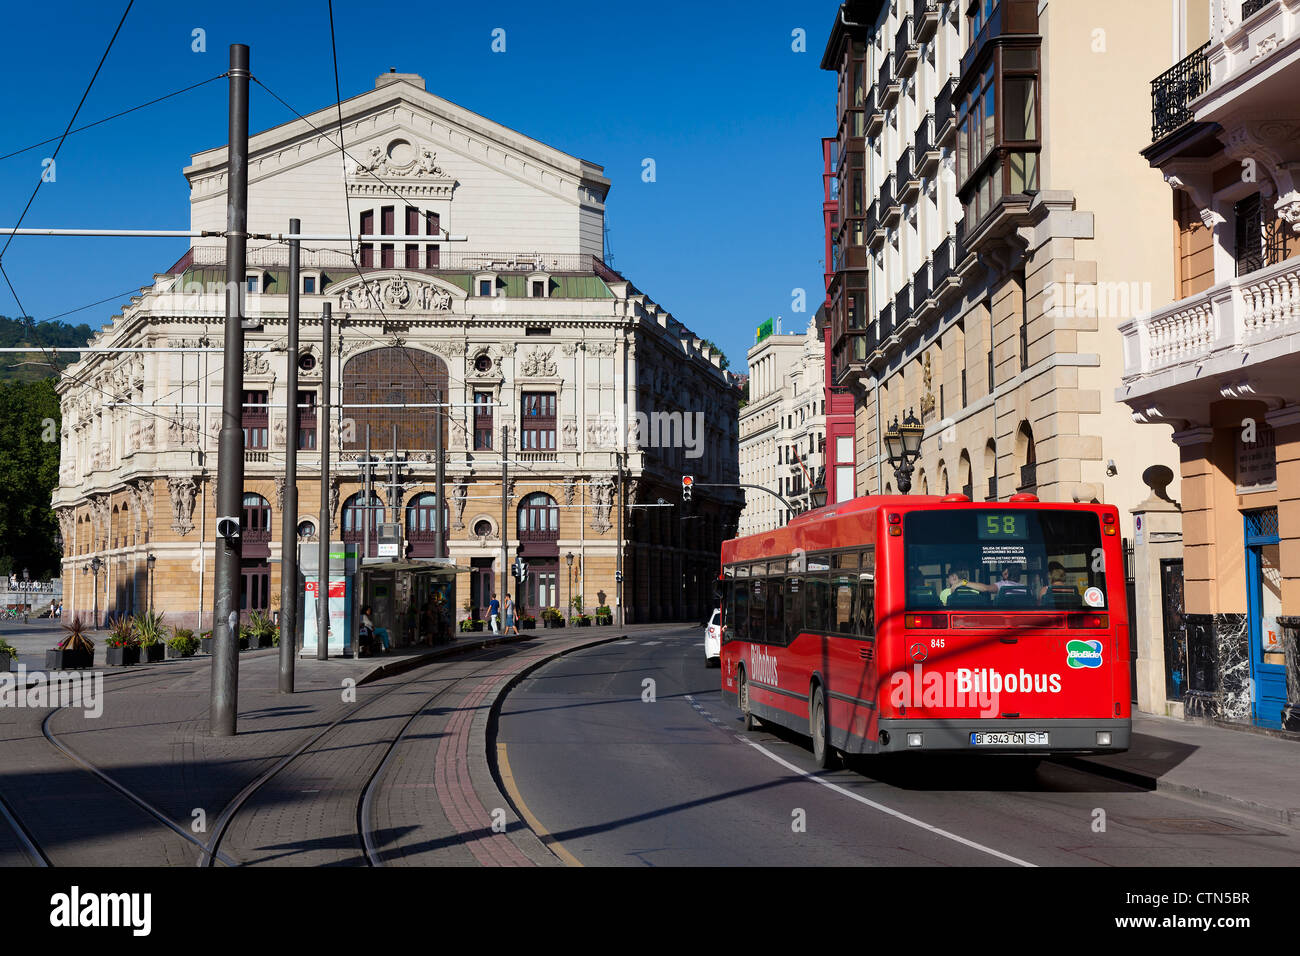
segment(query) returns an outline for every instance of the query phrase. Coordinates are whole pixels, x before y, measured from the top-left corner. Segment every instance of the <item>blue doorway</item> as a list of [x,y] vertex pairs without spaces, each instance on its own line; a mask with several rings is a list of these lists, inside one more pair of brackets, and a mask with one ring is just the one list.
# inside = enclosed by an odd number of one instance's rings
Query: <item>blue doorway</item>
[[1253,717],[1257,723],[1276,728],[1281,727],[1281,714],[1287,700],[1283,646],[1277,618],[1281,613],[1281,574],[1277,508],[1245,512],[1246,573],[1248,605],[1248,640],[1250,651],[1251,673],[1255,688]]

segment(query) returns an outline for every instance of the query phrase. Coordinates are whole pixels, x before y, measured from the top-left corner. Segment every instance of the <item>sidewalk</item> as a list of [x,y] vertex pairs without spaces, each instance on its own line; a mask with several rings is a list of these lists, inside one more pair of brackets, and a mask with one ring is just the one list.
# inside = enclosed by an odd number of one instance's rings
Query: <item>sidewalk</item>
[[1300,744],[1291,740],[1187,722],[1178,719],[1134,713],[1131,749],[1125,753],[1105,756],[1064,758],[1062,762],[1127,783],[1187,796],[1242,812],[1269,822],[1300,829]]

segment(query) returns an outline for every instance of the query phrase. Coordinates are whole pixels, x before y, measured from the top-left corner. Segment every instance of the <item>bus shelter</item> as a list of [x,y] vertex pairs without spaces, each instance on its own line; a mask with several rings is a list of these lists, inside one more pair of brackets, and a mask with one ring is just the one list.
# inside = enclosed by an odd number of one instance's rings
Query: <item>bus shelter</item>
[[359,626],[361,610],[368,604],[372,609],[372,618],[376,629],[384,628],[389,638],[389,647],[394,649],[448,643],[453,639],[456,617],[457,575],[471,572],[471,568],[457,566],[451,559],[429,558],[367,559],[359,567],[353,612],[354,631]]

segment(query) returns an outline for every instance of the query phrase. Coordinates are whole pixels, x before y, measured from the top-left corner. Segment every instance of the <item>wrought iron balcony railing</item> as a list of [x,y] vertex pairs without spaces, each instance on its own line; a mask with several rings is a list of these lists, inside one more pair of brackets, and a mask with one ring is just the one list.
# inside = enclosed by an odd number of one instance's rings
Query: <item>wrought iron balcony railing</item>
[[1152,140],[1155,141],[1178,129],[1194,117],[1190,104],[1208,88],[1210,77],[1208,53],[1211,43],[1207,42],[1152,81]]

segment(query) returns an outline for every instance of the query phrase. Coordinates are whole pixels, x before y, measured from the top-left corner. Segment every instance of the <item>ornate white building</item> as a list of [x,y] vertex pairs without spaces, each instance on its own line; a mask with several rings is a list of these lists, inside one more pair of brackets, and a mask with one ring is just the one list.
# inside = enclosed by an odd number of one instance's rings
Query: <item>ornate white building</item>
[[[391,73],[342,105],[346,163],[336,144],[335,106],[250,137],[249,230],[253,235],[287,231],[289,218],[300,219],[305,233],[420,237],[418,242],[302,243],[300,351],[287,356],[287,245],[251,239],[249,245],[245,312],[262,326],[245,335],[244,374],[245,495],[242,564],[245,608],[278,607],[285,450],[290,440],[299,448],[298,538],[318,535],[322,305],[333,304],[330,535],[359,546],[380,520],[402,522],[407,557],[433,556],[435,414],[428,404],[452,402],[444,433],[448,501],[443,502],[449,557],[472,571],[459,587],[460,616],[479,615],[500,579],[502,535],[511,561],[521,549],[531,571],[518,602],[532,612],[581,595],[587,608],[616,603],[618,455],[625,454],[624,601],[629,620],[696,616],[709,601],[725,524],[735,525],[740,496],[701,488],[689,534],[676,508],[642,507],[677,495],[683,470],[703,481],[735,482],[737,399],[713,355],[689,329],[602,261],[603,212],[610,183],[600,169],[427,93],[417,75]],[[64,536],[68,610],[77,615],[163,606],[173,622],[208,625],[212,608],[216,442],[220,420],[225,268],[224,240],[205,238],[140,292],[94,339],[95,346],[191,349],[122,354],[94,353],[71,368],[59,387],[64,415],[60,484],[53,498]],[[188,169],[194,229],[225,229],[227,149],[197,153]],[[395,427],[400,468],[395,491],[384,468],[368,506],[359,492],[367,429],[376,454],[390,453]],[[304,410],[297,435],[286,435],[286,371],[291,360],[298,365]],[[502,528],[501,457],[509,457],[506,521]],[[98,556],[106,570],[83,574]]]
[[[768,336],[747,351],[750,373],[750,401],[740,412],[740,482],[767,487],[781,496],[798,512],[810,507],[810,480],[815,483],[824,464],[825,425],[824,346],[814,321],[804,333]],[[747,488],[745,506],[741,515],[739,535],[746,535],[781,527],[793,516],[776,497]]]

